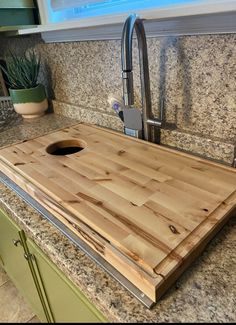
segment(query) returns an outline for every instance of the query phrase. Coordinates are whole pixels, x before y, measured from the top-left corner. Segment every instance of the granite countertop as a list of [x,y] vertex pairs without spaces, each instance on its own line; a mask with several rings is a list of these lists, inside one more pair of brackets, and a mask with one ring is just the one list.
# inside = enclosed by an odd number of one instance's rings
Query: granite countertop
[[[230,220],[205,249],[203,253],[167,292],[157,304],[150,310],[145,307],[115,280],[80,250],[59,231],[38,213],[4,185],[0,182],[0,206],[35,242],[44,252],[95,305],[110,322],[236,322],[236,316],[235,310],[236,298],[236,216],[232,217]],[[50,114],[33,121],[24,121],[20,120],[17,124],[0,132],[0,147],[6,146],[45,134],[57,129],[67,127],[79,122],[59,115]]]

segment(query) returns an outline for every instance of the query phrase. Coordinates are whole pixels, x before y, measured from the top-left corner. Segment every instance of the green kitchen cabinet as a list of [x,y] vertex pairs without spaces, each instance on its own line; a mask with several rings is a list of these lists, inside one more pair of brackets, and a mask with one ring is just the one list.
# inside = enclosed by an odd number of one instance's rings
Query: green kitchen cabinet
[[55,322],[80,322],[84,323],[89,322],[91,323],[104,322],[106,321],[102,314],[90,303],[87,299],[64,275],[52,262],[48,260],[39,248],[30,240],[28,240],[28,244],[29,250],[34,256],[37,262],[38,268],[41,275],[43,285],[44,285],[51,311]]
[[19,290],[30,304],[36,314],[42,322],[87,322],[91,323],[106,322],[104,317],[89,301],[71,281],[67,279],[63,273],[48,258],[34,242],[26,237],[24,231],[19,228],[7,215],[0,210],[0,261],[8,274]]
[[22,245],[20,235],[21,231],[0,209],[0,262],[7,273],[18,289],[29,303],[42,322],[46,321],[45,315],[33,278],[27,261],[24,256],[25,253]]

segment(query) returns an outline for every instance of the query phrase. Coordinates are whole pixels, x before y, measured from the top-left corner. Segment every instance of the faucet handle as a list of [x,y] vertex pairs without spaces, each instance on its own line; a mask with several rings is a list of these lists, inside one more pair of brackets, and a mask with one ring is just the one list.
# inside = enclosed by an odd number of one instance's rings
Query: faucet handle
[[140,110],[136,108],[124,108],[123,112],[124,114],[124,131],[126,135],[128,135],[139,138],[143,138],[143,133],[142,116]]
[[123,113],[124,119],[124,123],[125,127],[137,130],[142,130],[142,117],[141,112],[139,109],[135,108],[124,108]]

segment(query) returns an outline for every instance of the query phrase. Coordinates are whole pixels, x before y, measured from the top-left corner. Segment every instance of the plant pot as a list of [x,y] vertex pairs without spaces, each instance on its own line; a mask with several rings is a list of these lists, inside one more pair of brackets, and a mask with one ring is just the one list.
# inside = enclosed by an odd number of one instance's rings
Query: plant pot
[[48,107],[48,102],[46,97],[45,90],[44,86],[42,84],[38,84],[36,87],[27,89],[9,89],[11,98],[12,100],[15,111],[19,114],[24,118],[35,118],[43,115]]

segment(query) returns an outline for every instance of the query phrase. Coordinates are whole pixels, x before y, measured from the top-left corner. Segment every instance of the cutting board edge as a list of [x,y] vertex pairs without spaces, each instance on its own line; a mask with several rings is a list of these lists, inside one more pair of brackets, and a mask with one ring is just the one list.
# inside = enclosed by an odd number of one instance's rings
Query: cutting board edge
[[[220,221],[213,230],[207,234],[203,241],[199,242],[198,245],[194,245],[194,250],[190,251],[187,257],[183,259],[181,263],[177,263],[176,265],[166,277],[162,275],[165,280],[156,285],[156,300],[158,301],[163,295],[175,282],[184,271],[190,267],[191,263],[197,259],[201,254],[204,250],[205,248],[223,227],[236,212],[236,204],[232,208]],[[236,193],[234,193],[234,194],[236,198]]]

